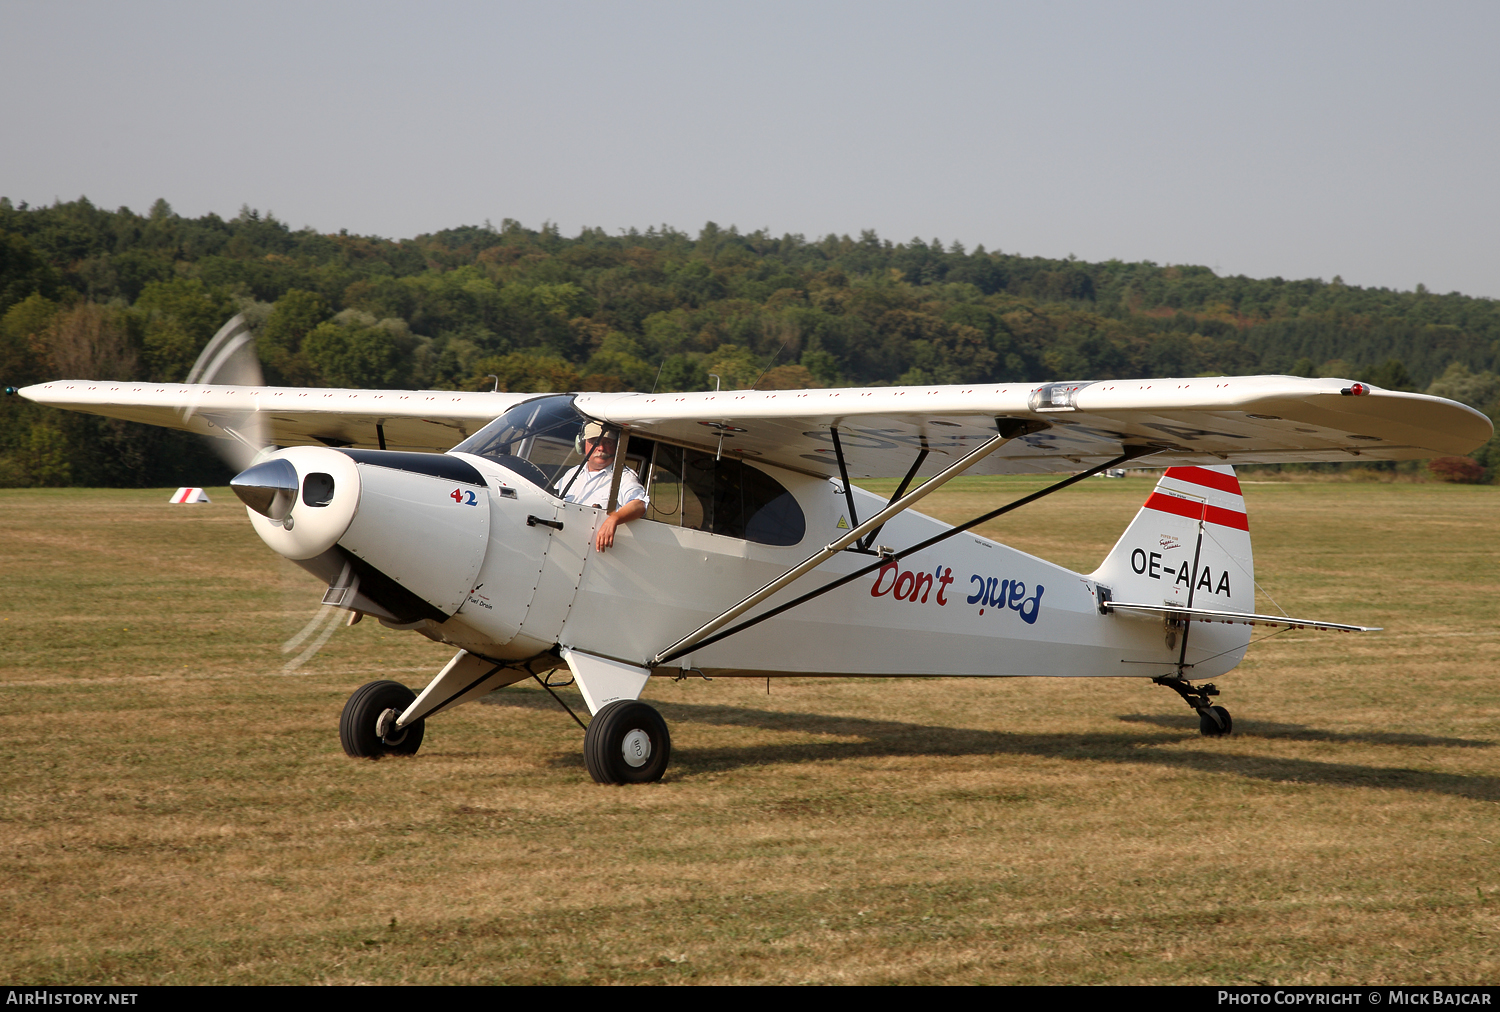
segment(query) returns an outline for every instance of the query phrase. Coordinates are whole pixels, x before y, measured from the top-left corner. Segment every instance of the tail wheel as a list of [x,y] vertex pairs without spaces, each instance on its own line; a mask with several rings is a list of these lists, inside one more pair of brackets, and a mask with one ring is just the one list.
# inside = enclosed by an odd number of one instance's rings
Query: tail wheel
[[654,708],[638,700],[621,700],[607,705],[598,711],[587,728],[584,741],[584,759],[589,773],[596,782],[606,784],[646,783],[660,780],[669,762],[671,746],[666,722]]
[[345,753],[352,757],[375,758],[388,754],[416,754],[424,737],[424,721],[419,720],[398,731],[391,731],[396,719],[417,697],[412,690],[398,682],[382,679],[365,684],[353,693],[344,706],[340,720],[340,740]]
[[1199,711],[1200,719],[1200,734],[1209,737],[1225,736],[1231,734],[1233,726],[1230,714],[1224,707],[1216,705]]

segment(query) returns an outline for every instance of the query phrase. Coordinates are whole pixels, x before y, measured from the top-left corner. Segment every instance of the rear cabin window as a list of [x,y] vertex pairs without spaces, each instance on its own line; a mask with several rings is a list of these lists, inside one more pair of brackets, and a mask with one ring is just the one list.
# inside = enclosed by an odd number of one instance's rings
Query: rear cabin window
[[654,521],[775,546],[789,546],[802,542],[806,529],[804,514],[794,496],[771,476],[736,459],[725,457],[716,461],[711,453],[656,443],[652,456],[648,489],[650,503],[646,517]]

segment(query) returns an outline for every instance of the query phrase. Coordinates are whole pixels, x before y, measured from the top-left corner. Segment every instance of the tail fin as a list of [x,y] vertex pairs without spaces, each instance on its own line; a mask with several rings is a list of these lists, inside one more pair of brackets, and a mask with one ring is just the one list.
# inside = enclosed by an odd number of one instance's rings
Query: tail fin
[[1108,589],[1114,601],[1247,612],[1255,611],[1253,559],[1246,509],[1238,481],[1230,465],[1170,467],[1092,579]]

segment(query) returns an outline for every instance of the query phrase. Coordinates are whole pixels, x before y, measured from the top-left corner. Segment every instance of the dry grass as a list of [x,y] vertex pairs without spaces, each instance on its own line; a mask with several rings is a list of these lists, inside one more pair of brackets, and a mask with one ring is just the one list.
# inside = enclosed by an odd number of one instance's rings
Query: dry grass
[[[302,674],[281,676],[278,643],[312,613],[318,587],[269,555],[225,493],[207,507],[170,507],[163,492],[0,491],[0,676],[1,976],[26,983],[919,982],[1485,983],[1497,979],[1500,926],[1500,734],[1495,695],[1500,489],[1429,484],[1278,484],[1247,487],[1261,582],[1291,613],[1382,624],[1388,632],[1360,638],[1291,633],[1263,644],[1222,684],[1238,733],[1226,741],[1199,738],[1194,717],[1172,694],[1141,681],[828,681],[655,683],[647,691],[672,723],[676,753],[665,783],[638,789],[596,787],[582,771],[579,730],[537,689],[512,688],[435,720],[416,759],[349,761],[337,746],[336,715],[353,686],[382,675],[420,684],[447,656],[441,647],[367,623],[340,632]],[[986,533],[1069,566],[1092,569],[1146,495],[1148,480],[1096,481],[1007,518]],[[1037,486],[1023,479],[983,479],[929,501],[932,512],[954,520]]]

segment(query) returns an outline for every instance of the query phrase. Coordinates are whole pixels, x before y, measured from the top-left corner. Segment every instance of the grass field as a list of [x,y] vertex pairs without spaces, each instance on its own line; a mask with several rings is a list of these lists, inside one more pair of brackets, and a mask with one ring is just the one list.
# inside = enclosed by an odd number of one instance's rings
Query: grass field
[[[1178,697],[1143,680],[829,680],[652,682],[645,694],[671,721],[675,758],[662,784],[628,789],[594,786],[583,769],[580,731],[538,688],[513,687],[433,720],[420,756],[374,762],[346,759],[337,744],[337,715],[352,688],[376,676],[422,685],[450,651],[371,621],[342,630],[296,675],[283,675],[279,644],[314,613],[320,587],[263,546],[226,489],[209,506],[168,506],[166,491],[0,490],[0,977],[18,983],[1493,983],[1500,975],[1500,622],[1500,487],[1275,482],[1245,486],[1261,584],[1290,614],[1387,627],[1364,637],[1290,632],[1258,646],[1221,685],[1237,734],[1209,741]],[[1093,569],[1148,493],[1149,480],[1097,480],[1006,517],[983,532],[1072,568]],[[929,512],[956,521],[1037,487],[1028,479],[971,479],[926,501]]]

